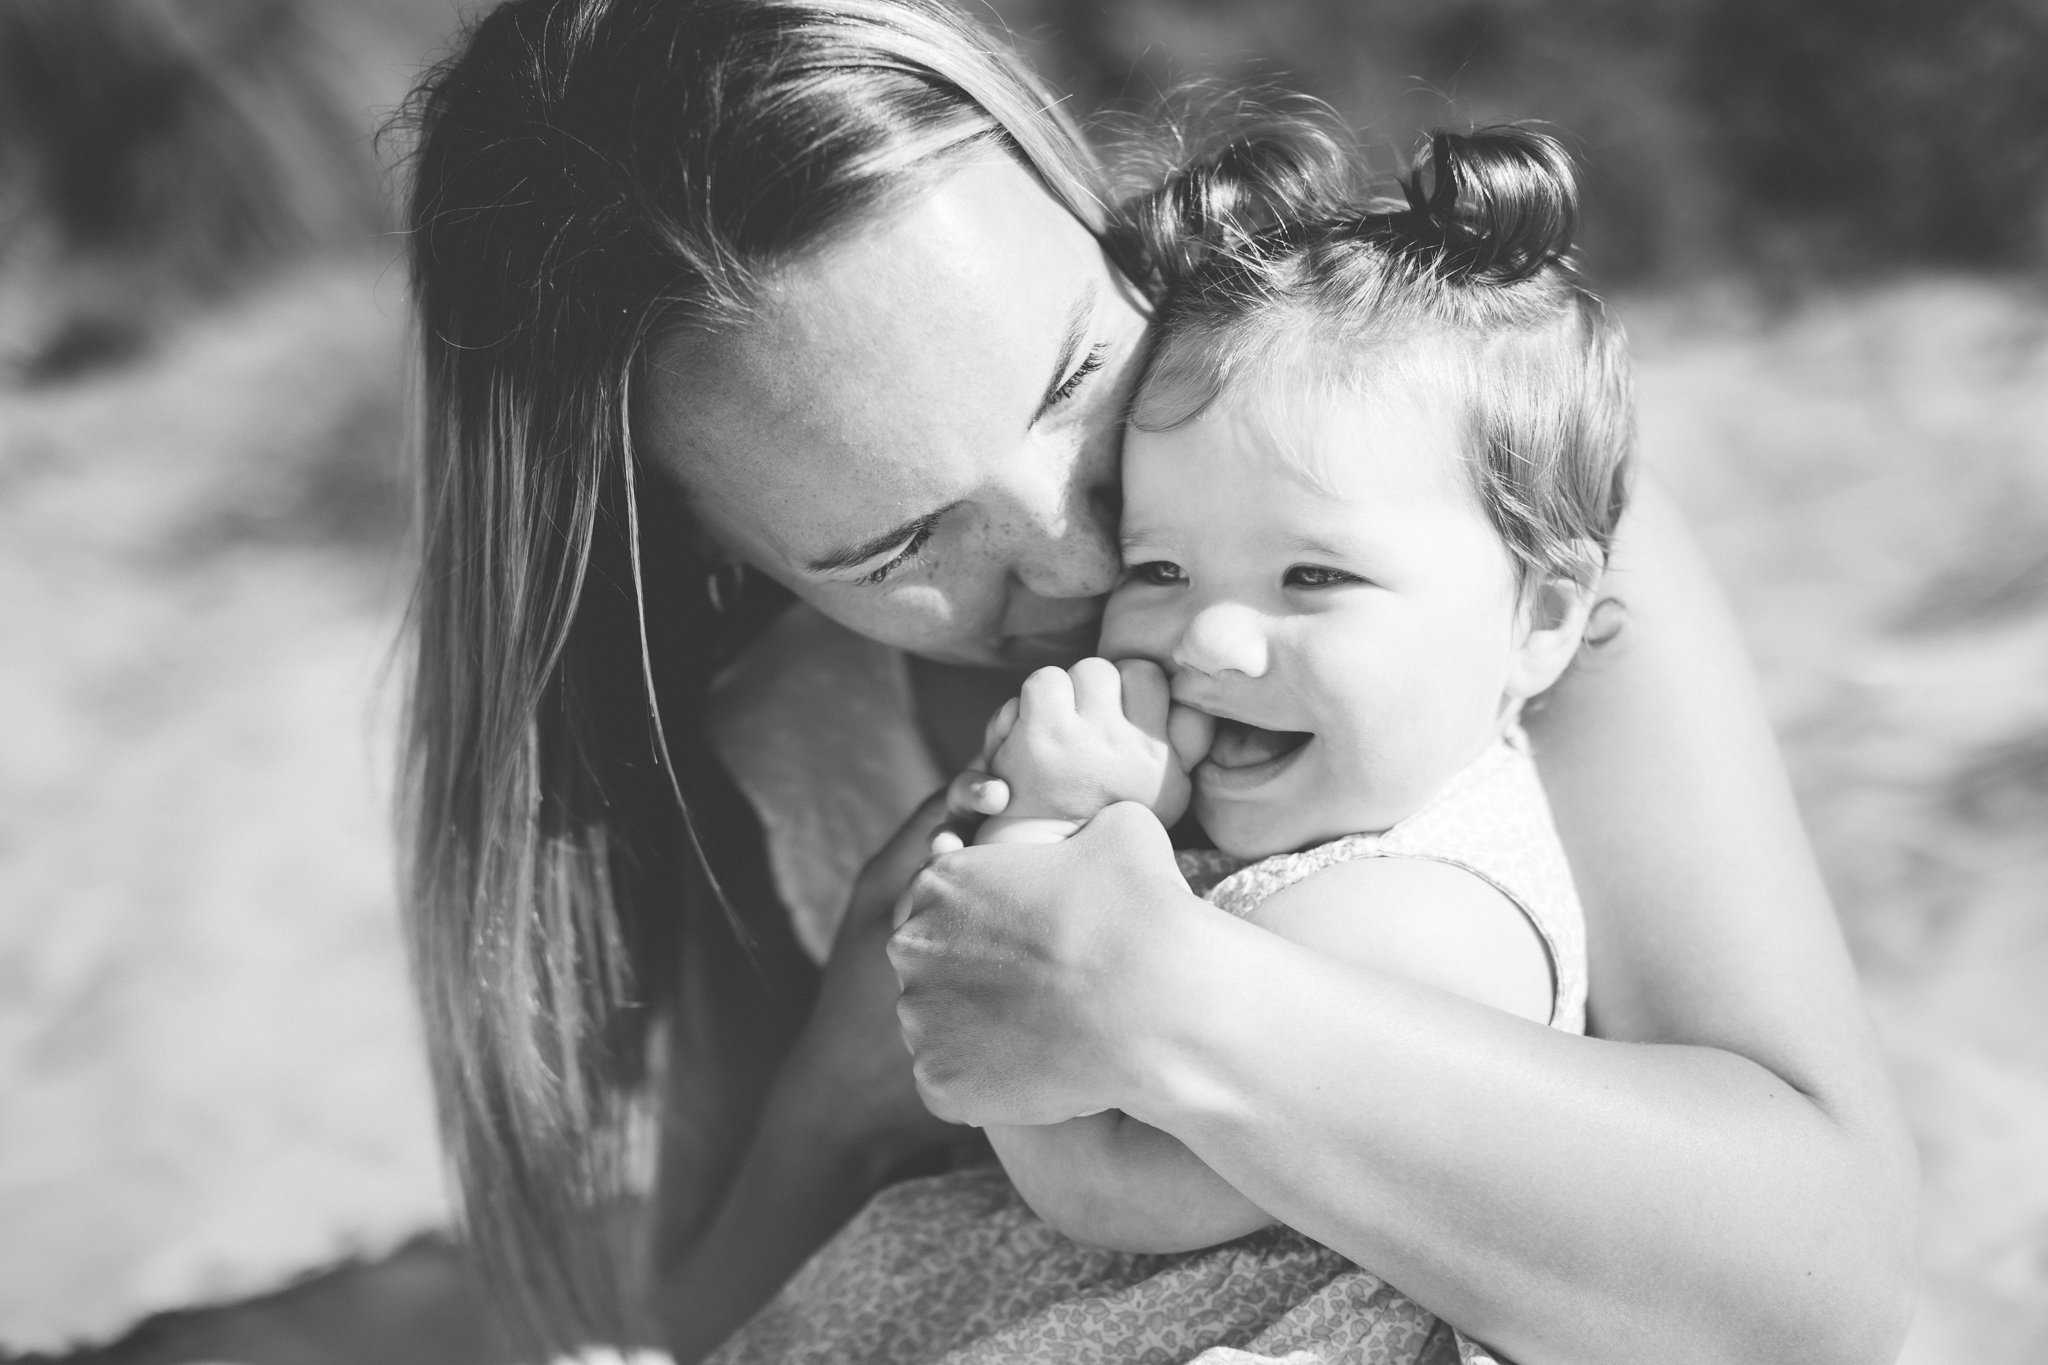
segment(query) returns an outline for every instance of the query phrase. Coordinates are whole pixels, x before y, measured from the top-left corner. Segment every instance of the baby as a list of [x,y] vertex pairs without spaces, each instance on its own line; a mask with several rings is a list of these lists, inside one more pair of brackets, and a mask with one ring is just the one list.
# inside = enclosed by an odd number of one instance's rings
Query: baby
[[[1517,716],[1565,671],[1581,644],[1626,493],[1632,421],[1621,334],[1565,263],[1577,206],[1570,162],[1554,140],[1514,126],[1433,138],[1431,157],[1392,205],[1352,193],[1342,156],[1328,138],[1291,126],[1248,139],[1155,198],[1160,313],[1123,453],[1123,578],[1108,602],[1098,658],[1034,674],[991,724],[984,766],[1011,789],[1006,813],[985,823],[978,841],[1062,838],[1115,801],[1143,802],[1169,827],[1191,812],[1214,848],[1180,853],[1192,889],[1219,907],[1347,964],[1407,977],[1552,1027],[1582,1031],[1586,976],[1580,911]],[[990,1130],[1011,1179],[1037,1213],[1076,1240],[1132,1251],[1187,1251],[1241,1236],[1273,1221],[1166,1134],[1112,1111],[1049,1127]]]

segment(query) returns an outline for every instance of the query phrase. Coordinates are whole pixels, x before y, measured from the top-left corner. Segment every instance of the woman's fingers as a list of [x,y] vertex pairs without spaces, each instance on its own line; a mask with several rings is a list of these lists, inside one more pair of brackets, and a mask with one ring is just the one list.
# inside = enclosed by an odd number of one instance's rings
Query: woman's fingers
[[1127,1067],[1128,1019],[1116,1004],[1133,982],[1124,965],[1146,959],[1145,948],[1174,933],[1151,914],[1190,900],[1159,822],[1141,805],[1122,803],[1109,807],[1075,837],[1060,844],[977,847],[933,860],[913,879],[910,914],[889,940],[889,957],[902,988],[896,1007],[904,1039],[916,1059],[919,1088],[936,1113],[971,1123],[1049,1123],[1120,1103]]
[[[907,885],[893,904],[891,914],[891,931],[901,927],[911,914],[913,909],[913,902],[909,886]],[[943,831],[933,838],[933,855],[938,856],[955,851],[961,846],[957,836],[952,836]],[[951,838],[955,848],[939,848],[940,841]]]
[[940,1138],[944,1131],[919,1100],[896,1012],[899,982],[887,951],[888,939],[905,907],[905,889],[924,862],[933,825],[946,811],[942,793],[935,793],[864,868],[824,969],[810,1019],[783,1067],[792,1095],[800,1096],[805,1121],[827,1125],[895,1161],[909,1157]]
[[956,775],[947,789],[946,804],[951,820],[973,823],[984,817],[1002,814],[1008,806],[1011,793],[1007,782],[984,771],[967,769]]
[[1012,799],[1008,782],[976,769],[968,769],[954,776],[945,793],[946,818],[930,835],[925,845],[926,856],[938,855],[958,850],[966,845],[983,819],[1004,813]]
[[951,815],[951,788],[945,793],[934,793],[909,817],[884,847],[871,858],[857,878],[841,930],[842,935],[856,926],[881,915],[926,859],[932,836]]

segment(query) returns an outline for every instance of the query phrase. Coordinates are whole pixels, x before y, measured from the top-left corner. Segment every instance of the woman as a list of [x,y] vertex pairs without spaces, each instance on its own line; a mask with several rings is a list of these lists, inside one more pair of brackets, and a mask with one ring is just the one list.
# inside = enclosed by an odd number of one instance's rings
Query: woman
[[[886,844],[876,823],[972,760],[982,722],[1025,668],[1085,653],[1114,572],[1116,422],[1145,339],[1144,262],[1121,249],[1094,162],[1030,75],[938,0],[516,0],[489,15],[425,88],[411,225],[428,394],[424,544],[410,745],[415,834],[409,908],[443,1118],[478,1241],[572,1333],[616,1292],[585,1212],[631,1185],[633,1095],[650,1073],[662,1090],[653,1293],[680,1359],[708,1351],[889,1178],[943,1160],[957,1121],[1039,1124],[1114,1105],[1161,1125],[1257,1202],[1526,1364],[1636,1357],[1886,1360],[1908,1301],[1912,1160],[1732,628],[1678,521],[1652,487],[1622,531],[1613,570],[1630,612],[1620,641],[1565,682],[1531,728],[1590,918],[1596,1034],[1504,1047],[1487,1010],[1360,975],[1327,974],[1189,917],[1161,840],[1111,811],[1064,845],[944,859],[915,883],[915,915],[890,945],[888,913],[945,810],[937,793]],[[1552,1134],[1578,1158],[1529,1170],[1517,1144],[1449,1170],[1438,1137],[1474,1128]],[[867,668],[902,714],[838,707]],[[1359,1081],[1332,1095],[1317,1083],[1339,1057]],[[846,902],[849,848],[875,854]]]

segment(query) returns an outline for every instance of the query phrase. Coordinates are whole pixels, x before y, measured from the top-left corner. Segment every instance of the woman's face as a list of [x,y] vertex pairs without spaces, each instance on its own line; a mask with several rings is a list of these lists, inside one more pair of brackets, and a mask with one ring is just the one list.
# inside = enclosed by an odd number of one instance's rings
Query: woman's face
[[680,483],[702,528],[719,546],[859,633],[940,661],[1019,668],[1068,663],[1093,650],[1102,599],[1115,583],[1119,431],[1146,321],[1094,238],[1010,158],[993,154],[965,162],[915,199],[776,273],[746,324],[711,335],[681,335],[656,354],[644,409],[654,460]]

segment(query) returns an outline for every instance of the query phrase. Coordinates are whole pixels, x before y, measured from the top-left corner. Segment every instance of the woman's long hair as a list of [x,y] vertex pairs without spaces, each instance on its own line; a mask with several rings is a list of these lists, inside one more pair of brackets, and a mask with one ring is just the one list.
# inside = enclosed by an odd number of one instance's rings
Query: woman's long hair
[[469,1232],[488,1266],[555,1342],[616,1328],[622,1277],[590,1215],[629,1185],[627,1133],[652,1018],[680,1019],[662,1168],[689,1188],[663,1197],[674,1247],[697,1235],[750,1132],[768,1076],[805,1015],[813,973],[794,946],[758,852],[759,830],[702,736],[704,691],[731,631],[706,603],[685,514],[634,455],[632,386],[651,345],[679,326],[716,327],[740,315],[761,272],[877,212],[976,143],[1008,150],[1092,230],[1103,226],[1096,167],[1058,106],[1008,49],[941,0],[510,0],[480,20],[418,90],[408,227],[423,380],[421,554],[405,766],[409,839],[405,908],[441,1121]]

